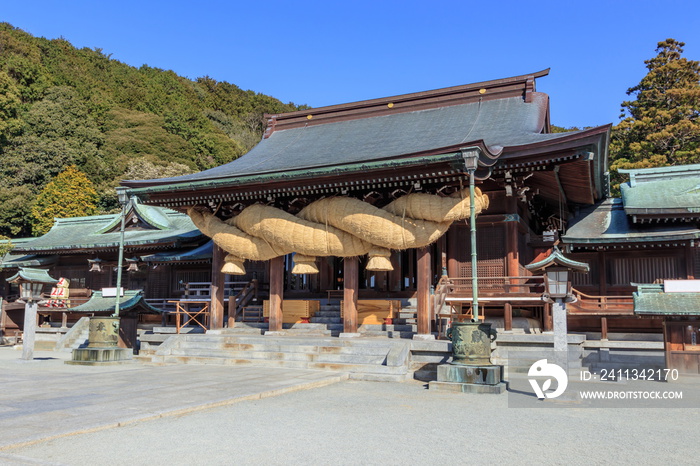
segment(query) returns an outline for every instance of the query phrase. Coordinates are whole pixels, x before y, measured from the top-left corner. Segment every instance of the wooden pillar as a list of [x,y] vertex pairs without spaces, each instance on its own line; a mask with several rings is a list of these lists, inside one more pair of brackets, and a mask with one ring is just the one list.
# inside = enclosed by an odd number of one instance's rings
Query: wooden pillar
[[417,334],[427,335],[431,333],[430,290],[432,273],[431,272],[431,254],[428,248],[417,249]]
[[504,331],[511,331],[512,329],[512,319],[513,315],[512,310],[512,304],[508,302],[504,303]]
[[688,242],[685,247],[685,251],[686,273],[687,279],[695,279],[694,260],[694,253],[693,249]]
[[224,301],[225,275],[221,272],[224,262],[225,252],[218,246],[214,244],[212,255],[211,286],[210,321],[210,329],[218,329],[223,328],[224,316]]
[[543,319],[544,331],[551,331],[552,329],[551,312],[551,304],[545,302],[544,304],[543,315]]
[[440,277],[447,274],[447,239],[446,234],[440,237],[437,243],[439,254],[440,259],[439,268],[440,266],[439,273]]
[[388,273],[388,291],[401,291],[403,278],[401,262],[401,252],[393,251],[390,258],[391,263],[393,270]]
[[[512,217],[510,221],[505,222],[506,244],[506,275],[509,277],[517,277],[520,275],[519,262],[518,220],[517,201],[515,196],[506,197],[506,212]],[[512,331],[512,306],[509,302],[504,307],[504,331]],[[507,293],[519,292],[520,288],[514,285],[520,284],[518,280],[511,279],[509,282],[511,285],[507,287]]]
[[358,328],[358,322],[357,307],[359,283],[359,261],[357,257],[344,257],[344,273],[343,271],[344,280],[343,309],[343,317],[344,333],[356,333]]
[[282,330],[282,308],[284,284],[284,256],[279,256],[270,260],[270,298],[269,303],[270,307],[269,318],[269,331],[274,332],[278,332]]
[[457,253],[459,250],[459,232],[464,230],[453,225],[448,231],[446,235],[447,237],[447,266],[448,276],[454,278],[459,277],[459,260]]
[[604,340],[608,340],[608,326],[607,317],[601,317],[601,339]]

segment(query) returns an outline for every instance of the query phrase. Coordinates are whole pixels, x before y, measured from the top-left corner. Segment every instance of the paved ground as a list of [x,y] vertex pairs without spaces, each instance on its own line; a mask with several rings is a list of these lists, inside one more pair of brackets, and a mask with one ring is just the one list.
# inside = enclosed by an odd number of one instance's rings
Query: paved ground
[[[388,383],[341,381],[335,375],[321,372],[243,367],[190,366],[144,367],[136,365],[105,368],[70,366],[53,359],[18,364],[19,352],[0,348],[0,464],[57,464],[74,465],[169,464],[417,464],[507,462],[522,464],[606,464],[610,463],[667,464],[698,464],[697,435],[700,418],[700,381],[679,384],[639,383],[615,384],[589,384],[589,388],[612,387],[630,390],[678,390],[684,392],[683,409],[587,408],[585,403],[569,399],[542,401],[542,408],[509,408],[533,396],[523,391],[500,395],[472,395],[427,390],[422,382]],[[37,357],[55,357],[55,353],[37,353]]]

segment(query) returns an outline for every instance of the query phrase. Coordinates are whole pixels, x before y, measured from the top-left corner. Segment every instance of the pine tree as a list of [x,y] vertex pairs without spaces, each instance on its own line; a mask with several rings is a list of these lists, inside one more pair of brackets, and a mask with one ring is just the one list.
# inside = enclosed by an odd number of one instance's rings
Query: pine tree
[[37,197],[36,201],[32,208],[33,234],[42,235],[49,231],[53,224],[54,218],[65,218],[94,215],[97,213],[97,204],[99,197],[92,183],[85,174],[72,165],[58,175],[50,182],[44,188]]
[[641,168],[700,163],[700,62],[681,57],[685,43],[670,38],[658,43],[657,56],[645,62],[649,72],[638,85],[628,89],[627,94],[635,96],[635,100],[623,102],[621,106],[623,120],[613,129],[610,151],[613,190],[617,190],[622,179],[617,173],[618,169]]

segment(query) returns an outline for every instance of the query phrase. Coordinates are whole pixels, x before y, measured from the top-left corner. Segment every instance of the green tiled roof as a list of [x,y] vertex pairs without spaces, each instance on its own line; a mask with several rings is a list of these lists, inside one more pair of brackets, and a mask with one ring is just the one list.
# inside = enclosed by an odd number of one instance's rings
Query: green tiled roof
[[695,239],[700,238],[700,230],[691,224],[674,225],[670,224],[646,224],[642,225],[632,223],[626,214],[621,199],[612,197],[593,207],[582,209],[574,222],[562,238],[563,242],[569,244],[594,244],[676,241]]
[[[104,313],[106,312],[113,313],[116,302],[116,297],[103,297],[101,291],[95,291],[87,302],[75,307],[69,309],[70,312],[83,313]],[[120,299],[120,312],[125,312],[137,307],[149,313],[162,313],[162,311],[148,304],[144,299],[142,290],[125,290],[123,295]]]
[[7,282],[12,283],[21,280],[44,283],[47,284],[54,284],[59,281],[49,275],[47,270],[25,267],[23,267],[14,275],[6,280]]
[[569,268],[579,272],[589,272],[589,267],[587,263],[575,261],[564,256],[559,249],[555,246],[550,254],[542,260],[526,265],[525,268],[532,271],[539,271],[551,266],[561,266]]
[[640,315],[667,315],[690,316],[700,316],[700,293],[667,293],[663,292],[663,285],[638,285],[638,291],[633,293],[634,305],[634,313]]
[[[43,253],[51,251],[80,252],[87,250],[113,249],[119,247],[120,235],[119,229],[121,219],[120,214],[57,219],[49,232],[42,236],[20,244],[13,248],[13,253],[23,252],[30,253]],[[203,237],[202,233],[196,228],[187,215],[164,208],[148,206],[135,203],[127,214],[127,218],[136,215],[148,227],[125,228],[125,247],[156,245],[167,245],[174,247]]]
[[619,170],[620,173],[629,174],[630,181],[621,185],[622,198],[626,211],[629,215],[657,213],[682,214],[694,214],[700,217],[700,164],[632,170]]

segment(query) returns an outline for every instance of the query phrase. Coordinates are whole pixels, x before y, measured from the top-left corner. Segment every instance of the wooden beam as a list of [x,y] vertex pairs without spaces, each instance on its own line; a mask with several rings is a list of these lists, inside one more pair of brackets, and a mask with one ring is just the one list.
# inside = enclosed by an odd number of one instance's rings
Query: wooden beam
[[221,272],[224,262],[225,252],[218,246],[214,244],[212,255],[211,288],[210,323],[210,329],[218,329],[223,328],[224,316],[224,283],[225,275]]
[[422,248],[417,251],[417,334],[427,335],[431,333],[430,322],[431,322],[430,301],[430,290],[432,273],[431,272],[431,256],[429,248]]
[[282,330],[282,307],[284,283],[284,256],[279,256],[269,260],[270,274],[270,304],[269,331],[274,332],[278,332]]
[[359,262],[358,257],[344,257],[344,271],[343,275],[344,281],[343,308],[343,324],[345,333],[356,333],[358,328],[357,302],[358,298],[359,278]]

